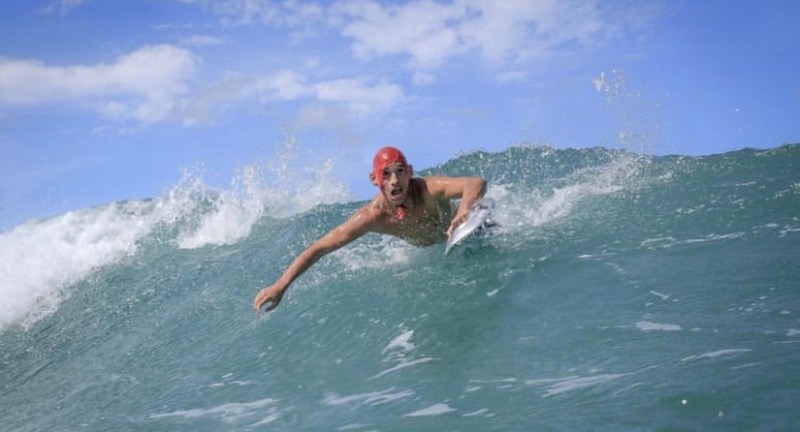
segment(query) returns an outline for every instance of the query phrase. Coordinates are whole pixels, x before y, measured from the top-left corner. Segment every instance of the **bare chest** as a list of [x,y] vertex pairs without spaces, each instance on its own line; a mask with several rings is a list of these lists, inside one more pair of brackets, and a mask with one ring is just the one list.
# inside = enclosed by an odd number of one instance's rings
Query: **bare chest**
[[393,217],[388,217],[384,226],[387,233],[401,238],[414,245],[425,246],[434,244],[445,240],[446,236],[447,222],[450,215],[446,214],[446,210],[440,209],[438,203],[434,202],[427,205],[420,206],[409,210],[405,217],[401,221]]

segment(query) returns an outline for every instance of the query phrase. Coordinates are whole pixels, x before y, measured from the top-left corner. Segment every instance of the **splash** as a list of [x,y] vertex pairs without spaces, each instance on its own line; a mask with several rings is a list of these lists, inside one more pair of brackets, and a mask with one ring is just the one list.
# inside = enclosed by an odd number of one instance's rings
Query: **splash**
[[233,244],[247,237],[256,223],[264,216],[285,217],[309,210],[317,205],[344,202],[351,196],[345,186],[334,179],[334,160],[329,160],[316,167],[293,167],[291,162],[299,153],[294,145],[287,145],[273,163],[246,166],[235,173],[228,189],[218,190],[209,187],[203,179],[199,169],[187,170],[180,181],[158,199],[130,201],[74,211],[43,221],[32,221],[0,234],[0,330],[16,322],[27,327],[57,310],[62,301],[69,297],[69,287],[85,279],[101,268],[116,264],[137,254],[144,243],[153,242],[184,249]]
[[632,84],[623,70],[619,69],[613,69],[608,72],[604,71],[592,80],[595,89],[605,97],[606,107],[613,120],[617,123],[619,129],[617,138],[620,145],[629,150],[647,154],[652,154],[658,139],[663,121],[659,120],[658,112],[660,108],[660,104],[649,101],[643,92],[637,89]]
[[214,193],[210,203],[211,210],[203,215],[197,227],[182,233],[178,240],[179,247],[189,249],[212,245],[223,245],[232,244],[248,236],[256,222],[266,215],[274,217],[285,217],[307,211],[320,204],[331,204],[347,202],[352,199],[346,185],[335,178],[335,159],[329,159],[316,166],[297,167],[296,161],[298,154],[296,141],[290,136],[278,156],[265,165],[250,165],[238,171],[231,181],[229,189]]
[[627,82],[627,78],[622,70],[613,69],[609,72],[603,71],[595,78],[592,81],[596,90],[606,96],[607,102],[611,103],[622,95]]
[[366,269],[377,269],[389,266],[404,266],[410,263],[414,252],[417,248],[399,239],[393,237],[372,235],[345,248],[339,249],[330,255],[336,260],[336,265],[350,272],[354,272]]
[[140,217],[152,205],[145,202],[133,202],[71,212],[49,220],[30,222],[0,236],[0,313],[0,329],[12,323],[20,321],[26,326],[53,312],[67,295],[63,288],[72,285],[100,267],[116,262],[136,253],[138,239],[150,232],[152,225]]
[[642,186],[643,180],[642,169],[650,160],[633,154],[622,153],[604,165],[582,168],[559,179],[554,179],[523,191],[517,191],[508,185],[502,184],[490,186],[487,194],[496,198],[499,207],[492,216],[504,232],[522,234],[531,233],[530,228],[557,223],[566,219],[575,212],[577,207],[586,201],[595,197],[613,194],[624,191],[632,191]]

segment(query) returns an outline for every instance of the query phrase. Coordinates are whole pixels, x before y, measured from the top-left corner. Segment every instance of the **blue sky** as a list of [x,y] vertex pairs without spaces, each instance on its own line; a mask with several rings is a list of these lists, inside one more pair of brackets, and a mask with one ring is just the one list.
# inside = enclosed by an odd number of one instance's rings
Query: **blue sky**
[[296,169],[311,169],[329,160],[336,165],[333,181],[341,181],[355,199],[365,199],[375,192],[366,181],[373,152],[387,143],[403,148],[418,169],[435,166],[462,152],[480,149],[499,151],[517,143],[548,144],[557,148],[605,146],[658,154],[711,154],[748,147],[767,148],[800,141],[800,1],[707,1],[483,0],[419,1],[139,0],[11,0],[0,2],[0,231],[27,220],[114,201],[160,196],[179,181],[183,170],[200,170],[206,183],[224,188],[243,167],[268,164],[282,153],[294,154]]

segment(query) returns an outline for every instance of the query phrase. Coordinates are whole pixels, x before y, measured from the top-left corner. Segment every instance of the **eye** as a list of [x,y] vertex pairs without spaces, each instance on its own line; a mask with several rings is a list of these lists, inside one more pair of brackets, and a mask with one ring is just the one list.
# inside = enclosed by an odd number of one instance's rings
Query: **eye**
[[389,179],[388,178],[393,174],[397,175],[398,176],[405,173],[406,172],[406,168],[401,166],[396,167],[386,168],[383,173],[385,178]]

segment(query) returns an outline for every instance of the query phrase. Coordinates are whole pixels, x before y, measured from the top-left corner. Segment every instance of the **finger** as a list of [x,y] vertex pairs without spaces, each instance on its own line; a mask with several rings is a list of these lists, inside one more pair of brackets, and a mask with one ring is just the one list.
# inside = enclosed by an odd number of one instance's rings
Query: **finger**
[[455,218],[451,223],[447,231],[447,234],[449,238],[455,230],[463,221],[463,217],[458,217],[460,218]]
[[259,309],[261,308],[263,304],[266,300],[266,296],[263,292],[259,292],[255,298],[254,303],[254,308],[258,310]]
[[272,310],[277,306],[277,302],[271,299],[264,302],[259,309],[260,310],[264,312],[268,312]]

